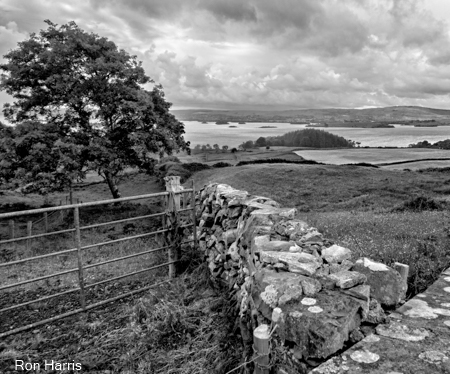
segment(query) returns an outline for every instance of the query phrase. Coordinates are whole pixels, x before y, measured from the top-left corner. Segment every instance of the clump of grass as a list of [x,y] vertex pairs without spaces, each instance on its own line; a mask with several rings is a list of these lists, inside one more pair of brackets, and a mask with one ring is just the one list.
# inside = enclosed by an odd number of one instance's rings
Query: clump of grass
[[170,283],[150,292],[122,310],[121,314],[129,317],[126,325],[98,336],[93,348],[85,351],[77,358],[83,362],[89,357],[112,356],[107,358],[113,370],[123,373],[145,374],[149,373],[196,374],[215,374],[224,373],[239,365],[240,340],[237,334],[230,336],[230,327],[227,328],[227,318],[221,311],[225,302],[222,295],[217,294],[209,288],[206,264],[202,264],[192,272],[174,280]]
[[424,211],[422,212],[402,212],[390,213],[356,212],[312,213],[306,216],[306,220],[338,244],[351,249],[354,254],[354,259],[365,256],[388,265],[398,262],[409,265],[410,269],[408,280],[408,299],[428,288],[450,264],[450,218],[446,212],[436,211]]
[[418,196],[410,199],[399,206],[393,209],[393,211],[415,211],[436,210],[441,210],[445,209],[445,203],[426,196]]

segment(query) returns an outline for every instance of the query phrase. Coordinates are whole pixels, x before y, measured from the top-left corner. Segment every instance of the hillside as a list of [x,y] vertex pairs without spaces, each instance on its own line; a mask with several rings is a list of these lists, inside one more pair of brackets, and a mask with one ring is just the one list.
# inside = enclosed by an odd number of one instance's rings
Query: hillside
[[400,123],[412,121],[435,121],[442,125],[445,124],[450,124],[450,110],[438,109],[413,106],[399,106],[395,107],[376,108],[360,109],[307,109],[272,111],[230,110],[205,110],[201,109],[175,110],[172,111],[179,120],[186,121],[205,121],[210,122],[225,121],[266,122],[303,122],[307,123],[312,122],[337,122],[351,126],[351,122],[357,121],[363,123],[374,121]]

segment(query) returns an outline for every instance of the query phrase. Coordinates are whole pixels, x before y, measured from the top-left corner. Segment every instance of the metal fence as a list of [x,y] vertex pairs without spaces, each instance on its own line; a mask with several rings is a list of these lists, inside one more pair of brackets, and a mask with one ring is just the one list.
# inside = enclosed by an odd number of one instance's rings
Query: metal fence
[[[0,309],[0,327],[2,319],[2,314],[14,312],[35,303],[46,302],[51,299],[70,294],[78,294],[79,308],[31,323],[13,328],[8,331],[0,331],[0,338],[36,327],[101,306],[107,303],[145,291],[151,288],[169,281],[175,274],[175,263],[179,261],[179,253],[181,245],[192,243],[196,246],[195,199],[194,185],[189,189],[181,190],[174,188],[166,192],[70,205],[0,214],[0,220],[8,220],[11,229],[11,220],[15,218],[32,215],[44,215],[44,217],[61,212],[65,212],[66,220],[73,217],[72,227],[50,232],[47,224],[43,233],[31,234],[31,224],[27,225],[26,235],[15,237],[13,229],[13,236],[5,240],[0,240],[0,248],[6,244],[28,243],[32,240],[45,237],[66,234],[73,235],[74,247],[44,254],[0,263],[0,274],[7,268],[34,261],[71,254],[76,256],[77,266],[64,271],[48,274],[18,282],[0,285],[0,297],[7,290],[42,281],[51,278],[71,274],[77,274],[77,287],[32,300],[27,300],[13,305],[9,305]],[[80,209],[90,207],[157,198],[163,203],[163,212],[82,226],[80,222]],[[167,266],[169,275],[162,281],[108,298],[98,302],[90,303],[86,302],[86,292],[91,288],[100,286],[132,276],[148,272]],[[89,269],[107,264],[153,253],[164,251],[168,252],[167,262],[99,281],[91,283],[86,282],[85,271]],[[160,218],[160,227],[156,230],[106,241],[83,245],[81,233],[85,230],[134,221]],[[156,236],[163,238],[163,245],[156,248],[149,248],[143,251],[94,263],[85,263],[84,258],[84,252],[89,249],[142,238]],[[184,229],[192,227],[192,233],[186,241],[176,233]],[[188,214],[184,221],[190,221],[184,224],[179,220],[183,213]]]

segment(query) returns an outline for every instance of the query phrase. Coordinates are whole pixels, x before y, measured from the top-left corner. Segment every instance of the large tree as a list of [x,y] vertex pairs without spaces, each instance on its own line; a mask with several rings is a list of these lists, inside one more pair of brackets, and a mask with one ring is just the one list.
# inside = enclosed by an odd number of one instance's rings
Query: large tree
[[[95,170],[106,180],[114,198],[119,197],[117,178],[126,167],[136,167],[147,172],[152,172],[155,160],[152,154],[171,154],[180,150],[189,150],[189,143],[183,139],[184,125],[169,112],[170,104],[165,100],[162,87],[155,84],[145,73],[136,56],[132,56],[104,37],[83,31],[73,22],[60,26],[46,20],[48,29],[30,35],[29,39],[19,43],[18,47],[5,55],[6,63],[0,65],[3,72],[0,87],[15,98],[14,104],[4,104],[3,114],[12,123],[32,123],[32,131],[36,132],[36,126],[40,123],[43,129],[48,126],[53,134],[58,134],[52,144],[46,143],[47,148],[61,154],[61,148],[65,149],[64,163],[71,166],[64,169],[59,162],[59,170],[64,170],[72,176],[80,176],[87,170]],[[68,163],[66,159],[71,153],[74,158],[73,163]],[[150,91],[144,88],[144,84],[154,84]]]

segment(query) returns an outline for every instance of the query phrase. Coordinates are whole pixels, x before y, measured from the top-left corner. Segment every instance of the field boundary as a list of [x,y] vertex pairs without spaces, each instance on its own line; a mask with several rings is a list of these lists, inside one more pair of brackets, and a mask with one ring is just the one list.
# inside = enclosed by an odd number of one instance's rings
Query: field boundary
[[[27,307],[35,303],[45,302],[56,297],[69,294],[78,294],[80,308],[6,331],[0,331],[1,338],[43,325],[66,317],[71,316],[138,293],[167,282],[176,276],[175,264],[179,261],[179,257],[181,245],[193,242],[195,247],[197,242],[195,214],[195,192],[194,185],[189,189],[183,189],[179,184],[179,177],[168,177],[166,181],[166,191],[158,193],[91,202],[14,212],[0,214],[0,220],[15,218],[22,216],[43,214],[47,217],[58,212],[64,213],[66,220],[73,213],[73,224],[71,228],[56,231],[52,231],[31,235],[31,230],[27,230],[27,236],[14,237],[4,240],[0,240],[0,246],[24,241],[28,243],[33,239],[69,233],[73,234],[75,246],[72,248],[6,262],[0,263],[0,272],[9,266],[22,264],[35,260],[48,259],[55,256],[66,255],[71,253],[77,256],[77,266],[64,271],[45,275],[23,281],[0,286],[0,292],[25,285],[67,274],[78,274],[78,287],[6,307],[0,309],[0,321],[2,313],[9,313],[20,308]],[[164,209],[161,213],[150,214],[81,226],[80,221],[80,209],[90,207],[154,198],[162,200]],[[168,279],[115,296],[102,301],[90,304],[86,303],[86,290],[128,277],[157,269],[168,266]],[[168,261],[160,264],[99,281],[87,284],[84,273],[87,269],[152,253],[164,251],[168,252]],[[82,246],[81,234],[82,230],[156,217],[161,218],[160,227],[155,230],[111,240]],[[83,259],[83,252],[88,249],[156,235],[163,237],[163,245],[143,251],[94,263],[86,263]],[[191,227],[193,234],[186,240],[182,241],[178,233],[180,229],[185,229]],[[191,223],[180,225],[180,213],[190,213]]]

